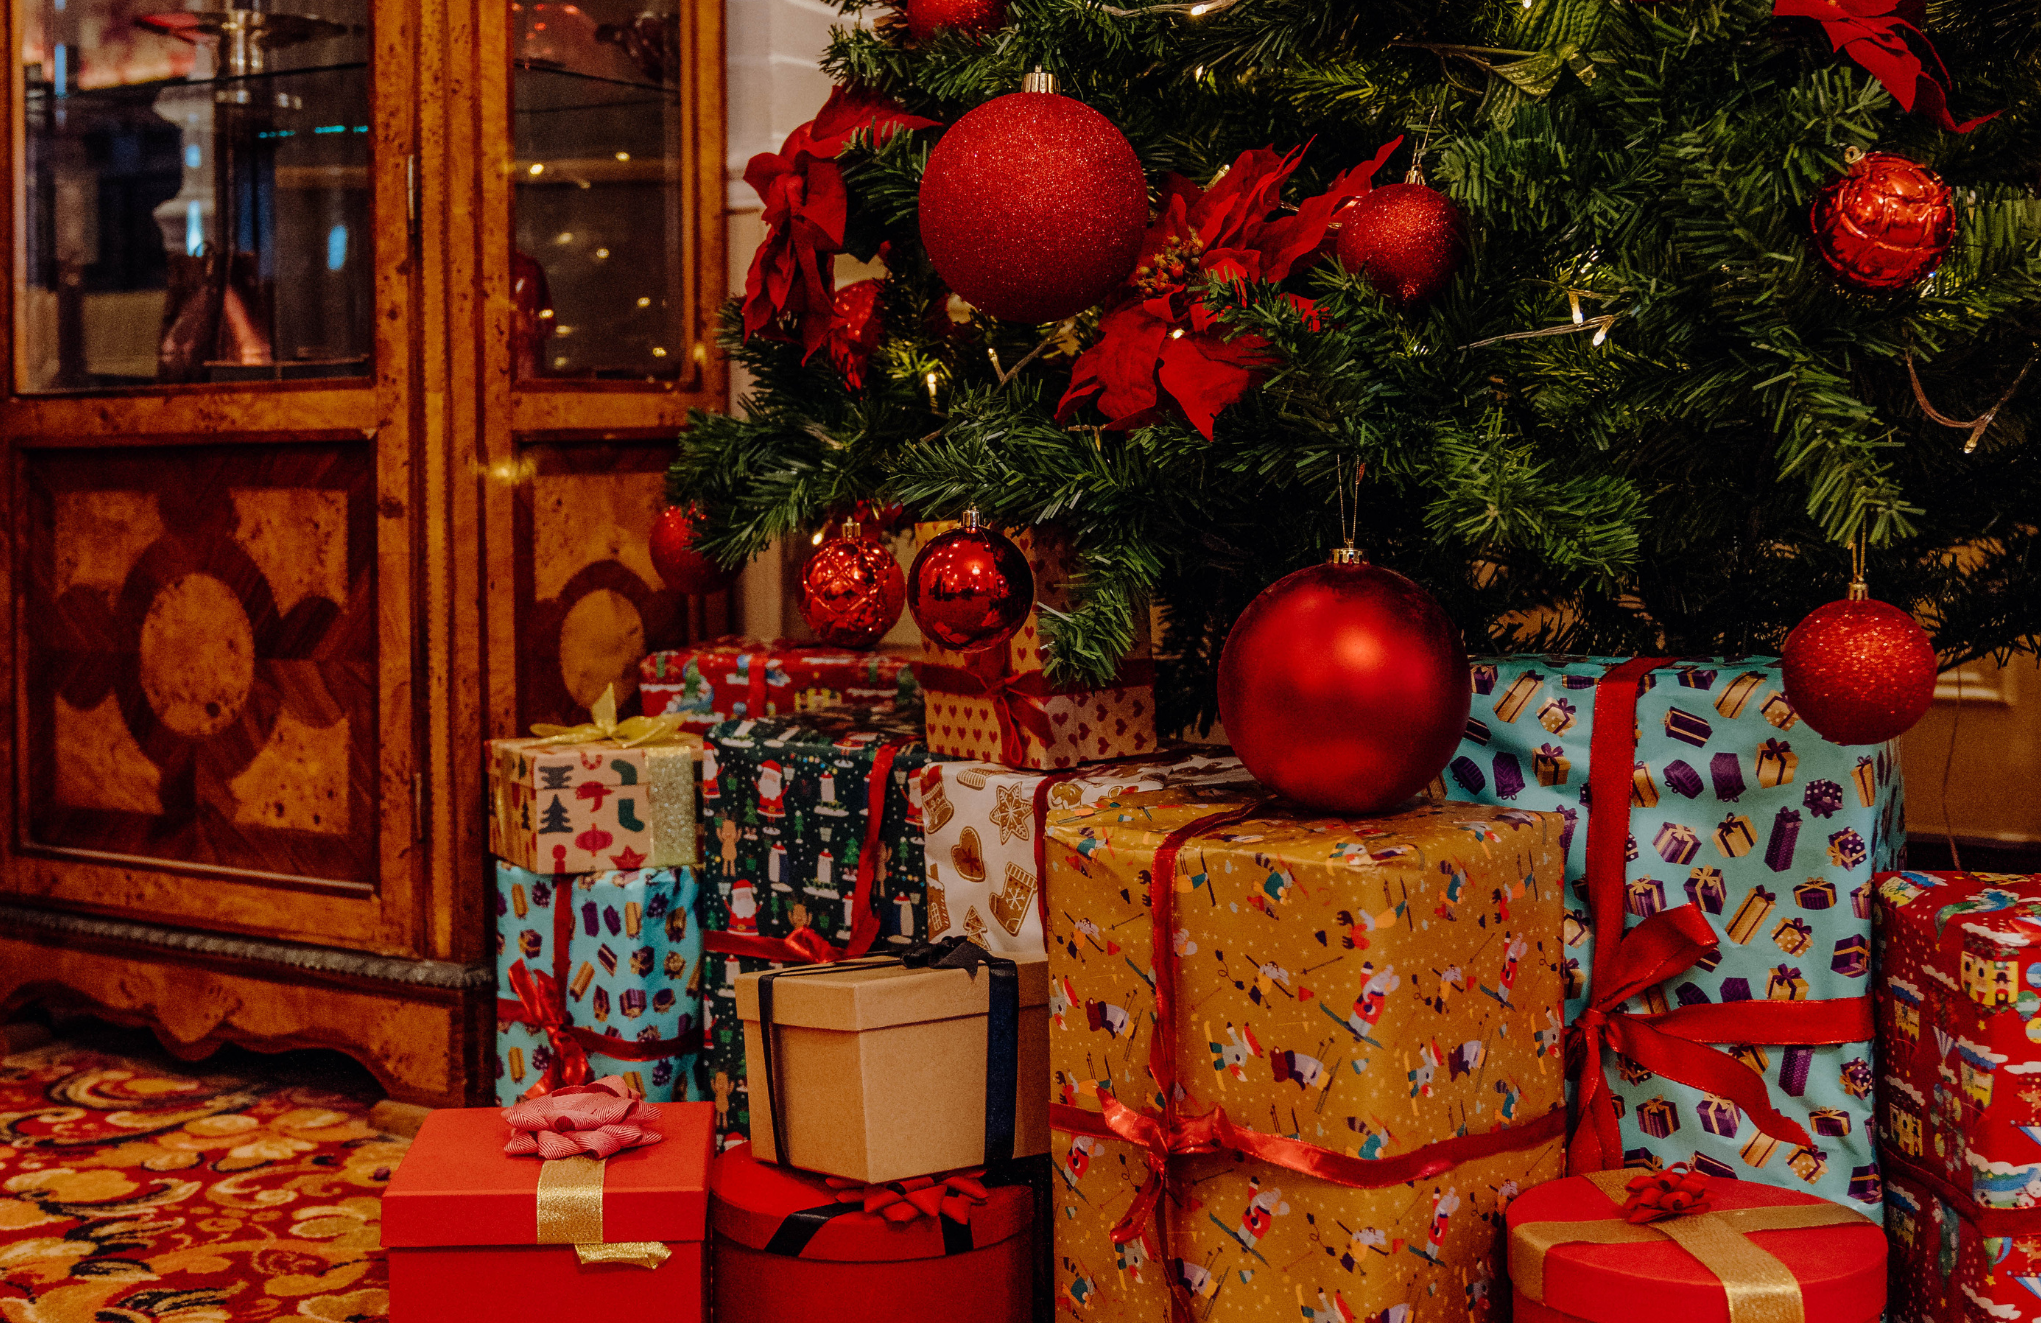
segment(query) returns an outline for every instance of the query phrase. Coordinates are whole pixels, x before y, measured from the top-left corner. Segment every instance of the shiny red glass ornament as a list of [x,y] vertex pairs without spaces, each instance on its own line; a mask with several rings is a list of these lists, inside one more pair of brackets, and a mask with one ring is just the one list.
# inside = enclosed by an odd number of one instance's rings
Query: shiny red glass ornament
[[1865,292],[1888,292],[1908,289],[1930,275],[1945,257],[1956,231],[1956,217],[1950,189],[1934,171],[1893,153],[1871,152],[1852,163],[1843,176],[1817,193],[1810,215],[1815,251],[1843,284]]
[[1006,0],[907,0],[902,9],[909,28],[916,41],[926,41],[939,31],[952,30],[979,32],[994,30],[1004,25],[1006,13]]
[[650,555],[655,569],[670,589],[687,595],[704,595],[723,591],[735,578],[734,572],[725,570],[718,562],[694,549],[700,515],[699,506],[670,506],[662,512],[656,521],[649,540]]
[[1336,561],[1299,570],[1267,588],[1243,612],[1226,642],[1218,672],[1219,708],[1226,735],[1254,778],[1311,809],[1349,816],[1389,810],[1423,789],[1447,765],[1464,733],[1471,700],[1470,671],[1459,629],[1424,588],[1401,574],[1365,563]]
[[1338,214],[1340,228],[1335,250],[1342,268],[1363,276],[1379,293],[1406,308],[1429,300],[1443,290],[1459,270],[1466,255],[1465,218],[1448,196],[1418,182],[1405,182],[1374,189]]
[[1138,158],[1124,136],[1105,116],[1076,100],[1051,93],[1029,91],[1001,96],[970,111],[947,130],[930,155],[919,191],[919,225],[924,247],[938,274],[957,295],[996,318],[1031,323],[1059,321],[1096,304],[1128,277],[1134,268],[1149,219],[1148,186]]
[[805,621],[821,641],[839,648],[864,649],[879,641],[898,621],[906,600],[906,578],[891,549],[863,533],[858,523],[847,520],[840,536],[825,541],[803,565],[799,585],[799,606]]
[[979,523],[975,511],[966,511],[963,525],[931,540],[915,558],[908,575],[910,610],[926,639],[951,651],[970,652],[1003,644],[1021,627],[1034,603],[1034,578],[1025,556],[1007,537]]
[[1786,696],[1807,725],[1828,740],[1843,745],[1877,744],[1900,736],[1920,719],[1932,702],[1939,664],[1931,639],[1909,613],[1883,601],[1851,599],[1831,602],[1808,614],[1789,635],[1780,660]]

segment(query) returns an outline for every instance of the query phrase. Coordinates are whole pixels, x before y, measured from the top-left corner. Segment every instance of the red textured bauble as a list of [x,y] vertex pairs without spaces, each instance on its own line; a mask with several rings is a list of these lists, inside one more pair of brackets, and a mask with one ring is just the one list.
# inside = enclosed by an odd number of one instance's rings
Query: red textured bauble
[[1843,284],[1865,292],[1888,292],[1909,289],[1934,271],[1952,244],[1957,222],[1950,189],[1934,171],[1892,153],[1872,152],[1850,165],[1843,177],[1818,191],[1810,215],[1815,251]]
[[1223,651],[1218,674],[1219,711],[1227,736],[1250,773],[1264,784],[1311,809],[1342,814],[1371,814],[1391,808],[1423,789],[1447,765],[1464,733],[1471,700],[1469,665],[1459,629],[1424,588],[1401,574],[1365,563],[1329,563],[1297,571],[1269,587],[1252,602],[1234,626]]
[[946,30],[977,32],[994,30],[1005,24],[1006,0],[907,0],[903,6],[904,16],[916,41],[927,41],[938,32]]
[[925,249],[943,281],[964,300],[1000,319],[1032,323],[1059,321],[1098,303],[1132,273],[1149,218],[1147,182],[1133,148],[1105,116],[1076,100],[1051,93],[1020,92],[993,99],[965,115],[945,133],[930,155],[919,192],[919,226]]
[[1004,535],[966,520],[966,526],[945,532],[929,542],[916,557],[908,574],[910,610],[925,637],[942,648],[965,653],[1004,644],[1021,626],[1033,605],[1035,579],[1024,554]]
[[700,516],[697,505],[669,506],[658,517],[649,539],[650,554],[655,570],[668,587],[683,594],[704,595],[724,591],[736,577],[714,560],[694,549]]
[[805,563],[800,576],[799,603],[804,620],[822,641],[836,647],[863,649],[879,641],[898,621],[906,600],[906,578],[891,550],[872,538],[847,532],[821,545]]
[[1873,600],[1839,600],[1815,609],[1789,634],[1781,659],[1785,693],[1799,715],[1822,737],[1842,745],[1877,744],[1900,736],[1920,719],[1932,702],[1939,665],[1931,640],[1910,614],[1890,604]]
[[1341,223],[1335,254],[1344,269],[1362,275],[1376,290],[1405,308],[1428,300],[1443,290],[1460,268],[1466,255],[1465,220],[1459,208],[1445,195],[1420,183],[1403,182],[1372,190],[1339,214]]

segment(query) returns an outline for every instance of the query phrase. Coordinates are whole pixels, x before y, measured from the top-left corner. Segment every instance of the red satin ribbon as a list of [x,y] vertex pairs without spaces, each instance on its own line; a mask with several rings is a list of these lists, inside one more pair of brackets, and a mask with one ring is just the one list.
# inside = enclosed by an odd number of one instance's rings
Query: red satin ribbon
[[1984,1207],[1976,1202],[1974,1195],[1907,1155],[1881,1143],[1878,1156],[1888,1179],[1893,1175],[1926,1190],[1954,1208],[1961,1220],[1983,1237],[2031,1237],[2041,1230],[2041,1207],[2015,1208]]
[[850,940],[840,949],[812,929],[802,928],[787,938],[775,938],[710,930],[702,934],[706,951],[794,964],[825,964],[864,956],[879,934],[880,921],[870,898],[876,879],[878,849],[881,843],[886,793],[896,756],[908,742],[898,741],[876,746],[867,780],[867,823],[857,869],[852,906],[854,916]]
[[954,1222],[968,1223],[973,1209],[985,1202],[989,1194],[983,1183],[984,1168],[972,1169],[878,1184],[866,1184],[833,1176],[825,1179],[839,1203],[859,1203],[865,1214],[874,1214],[897,1224],[946,1215]]
[[[1013,673],[1009,647],[980,651],[968,666],[958,667],[927,663],[915,663],[916,676],[925,693],[987,698],[992,702],[1001,740],[999,761],[1010,766],[1022,765],[1027,753],[1026,736],[1032,734],[1045,747],[1054,741],[1046,699],[1095,692],[1099,685],[1053,685],[1043,671]],[[1153,663],[1147,659],[1126,660],[1111,687],[1130,687],[1154,683]]]
[[1646,990],[1681,974],[1719,941],[1698,906],[1687,905],[1653,914],[1629,932],[1624,932],[1630,792],[1636,747],[1636,704],[1643,677],[1672,659],[1634,658],[1610,668],[1595,690],[1586,857],[1587,885],[1596,941],[1590,1006],[1569,1029],[1568,1062],[1577,1079],[1578,1125],[1568,1155],[1573,1174],[1621,1166],[1624,1159],[1619,1126],[1601,1049],[1617,1051],[1656,1075],[1726,1098],[1743,1110],[1763,1133],[1804,1146],[1813,1143],[1802,1126],[1775,1110],[1762,1075],[1708,1043],[1807,1045],[1868,1041],[1874,1034],[1869,997],[1805,1001],[1768,1000],[1685,1006],[1658,1014],[1632,1014],[1623,1005]]
[[[507,973],[517,1001],[499,1000],[499,1019],[508,1007],[509,1019],[543,1031],[551,1047],[550,1060],[546,1071],[525,1097],[541,1096],[561,1086],[586,1084],[592,1077],[585,1049],[575,1037],[567,1021],[562,990],[557,982],[544,972],[530,970],[520,958]],[[565,904],[568,896],[556,896],[556,904]]]

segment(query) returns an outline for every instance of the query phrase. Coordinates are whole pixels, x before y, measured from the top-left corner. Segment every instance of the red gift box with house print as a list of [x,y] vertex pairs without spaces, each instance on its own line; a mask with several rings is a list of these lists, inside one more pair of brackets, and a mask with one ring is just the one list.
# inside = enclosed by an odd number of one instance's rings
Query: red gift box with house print
[[[1005,530],[1027,559],[1035,580],[1035,606],[1006,645],[963,654],[924,643],[922,660],[914,667],[925,695],[926,743],[932,753],[1040,770],[1067,768],[1087,762],[1151,753],[1156,747],[1153,674],[1144,616],[1136,641],[1113,684],[1102,687],[1054,684],[1046,674],[1048,649],[1041,629],[1044,611],[1067,611],[1072,604],[1068,585],[1076,570],[1076,555],[1067,537],[1052,526]],[[939,521],[916,524],[916,552],[956,523]]]

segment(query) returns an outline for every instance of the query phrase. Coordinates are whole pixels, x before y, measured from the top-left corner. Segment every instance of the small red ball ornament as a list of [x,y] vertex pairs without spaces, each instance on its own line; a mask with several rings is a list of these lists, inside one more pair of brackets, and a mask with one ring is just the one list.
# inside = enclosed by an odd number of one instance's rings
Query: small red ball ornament
[[1412,179],[1370,191],[1339,214],[1340,228],[1335,251],[1341,266],[1364,277],[1375,289],[1400,306],[1408,307],[1428,301],[1444,289],[1461,267],[1466,253],[1465,218],[1449,197],[1427,186],[1414,171]]
[[939,31],[950,30],[977,32],[994,30],[1005,24],[1006,0],[907,0],[903,7],[905,19],[916,41],[926,41]]
[[736,577],[714,560],[694,549],[700,517],[699,506],[690,504],[685,506],[670,506],[660,514],[650,535],[649,548],[654,568],[668,587],[683,594],[704,595],[724,591]]
[[1862,584],[1852,584],[1851,597],[1819,607],[1802,620],[1789,635],[1780,660],[1786,696],[1810,727],[1829,741],[1845,745],[1877,744],[1900,736],[1920,719],[1932,702],[1939,665],[1931,640],[1910,614],[1893,605],[1862,597]]
[[1218,674],[1219,713],[1233,748],[1256,779],[1308,808],[1356,816],[1387,810],[1420,791],[1447,765],[1464,733],[1471,700],[1470,671],[1460,631],[1428,592],[1407,577],[1364,562],[1348,547],[1331,562],[1294,572],[1263,591],[1238,619],[1224,647]]
[[1034,603],[1034,578],[1025,556],[1007,537],[982,525],[976,510],[965,511],[961,526],[935,537],[916,557],[908,575],[910,609],[923,634],[939,647],[966,653],[1003,644],[1021,627]]
[[1147,181],[1132,147],[1105,116],[1074,99],[1032,88],[1052,85],[1039,73],[1029,77],[1027,91],[1002,96],[973,109],[947,130],[930,155],[919,191],[919,227],[924,246],[938,274],[957,295],[996,318],[1027,323],[1057,322],[1099,302],[1133,272],[1149,217]]
[[892,550],[864,534],[856,520],[845,520],[841,535],[824,542],[804,564],[800,578],[799,604],[804,619],[820,640],[835,647],[863,649],[879,641],[898,621],[906,599],[906,579]]
[[1872,152],[1855,159],[1841,178],[1818,191],[1810,215],[1815,251],[1843,284],[1864,292],[1890,292],[1909,289],[1935,271],[1952,243],[1957,223],[1950,189],[1934,171],[1892,153]]

